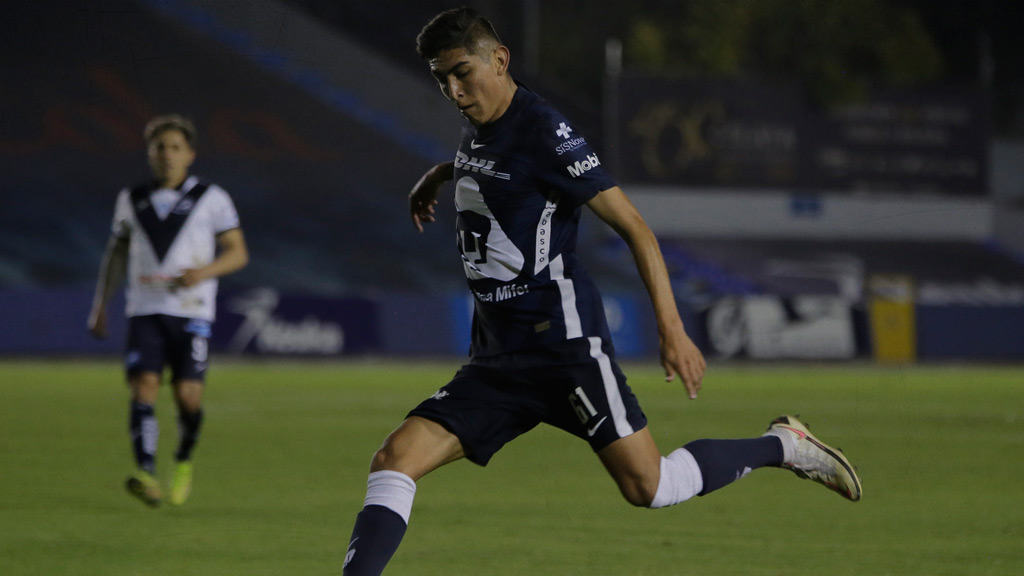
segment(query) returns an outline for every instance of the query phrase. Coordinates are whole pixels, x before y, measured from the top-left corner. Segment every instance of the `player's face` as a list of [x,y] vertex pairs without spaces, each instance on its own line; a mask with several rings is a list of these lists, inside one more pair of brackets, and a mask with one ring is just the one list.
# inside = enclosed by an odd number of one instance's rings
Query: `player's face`
[[436,79],[445,97],[454,103],[466,119],[476,125],[486,124],[498,119],[506,110],[511,100],[511,94],[506,73],[508,58],[508,50],[501,46],[493,45],[478,50],[479,54],[473,54],[462,48],[447,50],[429,61],[432,76]]
[[175,129],[169,129],[162,132],[151,139],[148,146],[148,157],[150,166],[155,179],[163,186],[174,187],[184,181],[195,158],[195,152],[181,132]]

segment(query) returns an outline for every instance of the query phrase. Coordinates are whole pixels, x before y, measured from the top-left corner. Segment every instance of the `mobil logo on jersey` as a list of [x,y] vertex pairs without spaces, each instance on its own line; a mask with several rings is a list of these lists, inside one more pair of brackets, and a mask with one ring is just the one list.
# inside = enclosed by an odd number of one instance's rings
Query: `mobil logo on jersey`
[[578,160],[573,164],[566,167],[572,177],[574,178],[578,177],[584,173],[589,171],[595,167],[600,166],[601,163],[596,154],[588,154],[584,160]]

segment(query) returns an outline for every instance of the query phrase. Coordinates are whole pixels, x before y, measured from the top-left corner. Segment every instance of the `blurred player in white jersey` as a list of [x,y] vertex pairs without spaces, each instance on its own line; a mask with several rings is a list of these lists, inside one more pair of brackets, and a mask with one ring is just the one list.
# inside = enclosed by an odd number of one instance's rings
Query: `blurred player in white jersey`
[[248,252],[235,207],[226,190],[188,174],[195,157],[196,131],[191,121],[175,114],[152,119],[143,130],[153,179],[118,194],[110,239],[103,257],[87,329],[98,339],[107,336],[107,303],[127,274],[126,313],[129,319],[125,363],[131,396],[130,427],[136,470],[125,483],[130,493],[152,507],[160,504],[163,498],[155,464],[158,431],[155,408],[164,367],[170,368],[173,391],[178,410],[179,440],[170,497],[171,504],[182,505],[192,491],[192,453],[203,422],[202,397],[208,358],[207,344],[215,314],[215,303],[219,277],[239,270],[248,264]]

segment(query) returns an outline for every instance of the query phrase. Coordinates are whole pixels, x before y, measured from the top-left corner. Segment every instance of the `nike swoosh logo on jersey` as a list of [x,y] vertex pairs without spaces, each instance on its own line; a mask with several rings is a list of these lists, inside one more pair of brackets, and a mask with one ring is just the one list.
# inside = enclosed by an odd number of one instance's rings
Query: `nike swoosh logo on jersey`
[[486,146],[486,144],[479,144],[475,143],[475,140],[472,140],[470,144],[471,149],[477,149]]
[[606,416],[600,419],[592,428],[588,428],[586,432],[588,437],[592,437],[607,418]]

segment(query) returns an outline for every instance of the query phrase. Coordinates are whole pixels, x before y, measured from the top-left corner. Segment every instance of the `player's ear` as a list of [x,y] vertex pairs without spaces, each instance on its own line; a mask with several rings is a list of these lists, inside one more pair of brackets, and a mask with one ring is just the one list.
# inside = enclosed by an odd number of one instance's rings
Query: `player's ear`
[[503,45],[500,45],[493,50],[491,58],[493,68],[498,75],[502,75],[506,73],[508,69],[510,58],[510,53],[507,47]]

